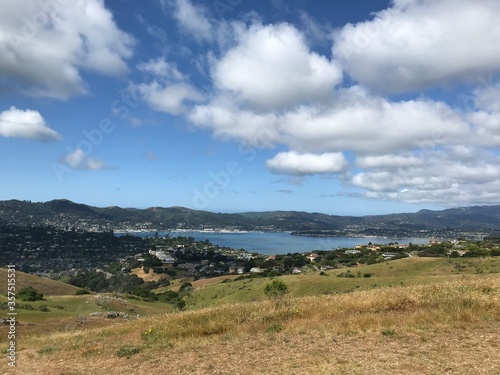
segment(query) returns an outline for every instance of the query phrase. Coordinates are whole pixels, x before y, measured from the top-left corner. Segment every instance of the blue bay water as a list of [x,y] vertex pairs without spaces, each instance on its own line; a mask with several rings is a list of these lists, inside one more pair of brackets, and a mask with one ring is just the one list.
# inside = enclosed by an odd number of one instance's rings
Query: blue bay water
[[[316,237],[294,236],[287,232],[232,232],[228,233],[214,232],[188,231],[157,232],[160,237],[167,235],[172,237],[177,236],[189,236],[198,241],[208,240],[215,245],[231,247],[237,249],[244,249],[250,252],[254,252],[267,255],[292,253],[299,252],[308,252],[316,250],[329,250],[341,248],[353,248],[358,244],[365,245],[370,242],[374,244],[387,244],[391,242],[397,242],[401,244],[406,244],[410,243],[419,244],[425,244],[430,242],[425,238],[391,238],[369,237]],[[153,236],[154,232],[133,233],[142,237]]]

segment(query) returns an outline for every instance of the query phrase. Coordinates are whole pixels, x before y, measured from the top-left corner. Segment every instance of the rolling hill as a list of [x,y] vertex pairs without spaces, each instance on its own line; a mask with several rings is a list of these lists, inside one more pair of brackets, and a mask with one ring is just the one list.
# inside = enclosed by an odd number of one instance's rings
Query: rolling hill
[[355,217],[293,211],[248,212],[232,214],[207,212],[180,207],[154,207],[143,209],[112,207],[94,207],[65,200],[57,200],[35,203],[27,201],[0,201],[0,225],[51,225],[63,227],[114,229],[138,229],[163,230],[175,228],[189,228],[193,229],[212,228],[228,228],[246,230],[262,230],[293,231],[298,234],[311,235],[330,235],[415,236],[429,236],[434,234],[458,232],[475,232],[496,235],[500,232],[500,206],[478,206],[448,209],[439,211],[424,210],[414,213],[404,213]]
[[[31,286],[42,293],[45,296],[51,296],[74,295],[76,291],[80,289],[72,285],[42,277],[37,276],[18,271],[15,272],[16,287],[17,292],[24,287]],[[7,291],[7,281],[8,277],[7,268],[0,267],[0,289],[2,294],[6,294],[2,291]]]
[[[158,373],[195,374],[380,374],[395,373],[404,375],[433,374],[481,375],[500,373],[500,361],[496,351],[500,345],[500,280],[497,274],[476,273],[488,269],[498,272],[498,261],[492,266],[489,259],[469,265],[470,269],[455,277],[455,265],[424,259],[391,262],[392,266],[365,268],[377,273],[370,282],[374,283],[383,278],[392,279],[392,286],[360,289],[346,293],[321,294],[321,287],[309,296],[296,297],[299,288],[308,288],[304,278],[321,280],[318,285],[339,280],[346,283],[345,278],[337,278],[335,270],[324,276],[319,274],[295,276],[298,284],[286,279],[292,295],[279,305],[261,298],[253,302],[234,302],[180,312],[168,312],[122,322],[72,328],[69,332],[64,328],[38,335],[21,329],[15,369],[7,372],[14,374],[46,373],[69,374],[141,374]],[[237,285],[246,287],[248,280],[207,285],[198,289],[208,291],[217,286]],[[5,356],[0,366],[8,366]],[[421,277],[434,278],[434,281],[425,281]],[[257,288],[262,296],[263,284]],[[411,279],[424,282],[410,283]],[[5,345],[3,333],[0,342]]]

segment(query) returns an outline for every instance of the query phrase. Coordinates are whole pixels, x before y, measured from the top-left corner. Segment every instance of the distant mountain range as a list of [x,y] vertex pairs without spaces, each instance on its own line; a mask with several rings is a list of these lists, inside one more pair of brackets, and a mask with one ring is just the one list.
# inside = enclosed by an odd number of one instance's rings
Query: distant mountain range
[[67,200],[56,200],[40,203],[16,200],[0,201],[0,225],[30,225],[28,226],[50,225],[58,227],[71,227],[88,230],[119,230],[126,231],[143,230],[198,229],[260,230],[265,231],[291,231],[298,235],[379,236],[402,237],[456,234],[476,234],[497,235],[500,231],[500,205],[492,206],[479,206],[456,208],[438,211],[424,210],[414,213],[405,213],[356,217],[292,211],[247,212],[231,214],[194,210],[182,207],[154,207],[143,209],[112,207],[100,208],[77,203]]

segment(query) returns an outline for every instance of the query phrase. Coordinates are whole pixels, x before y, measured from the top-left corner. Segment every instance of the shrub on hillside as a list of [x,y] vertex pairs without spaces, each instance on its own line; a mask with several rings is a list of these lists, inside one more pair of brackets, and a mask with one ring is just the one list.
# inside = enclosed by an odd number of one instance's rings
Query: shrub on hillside
[[270,299],[275,301],[276,307],[279,307],[280,304],[285,295],[289,293],[288,287],[284,282],[280,280],[274,279],[271,283],[267,284],[264,289],[264,292],[266,296]]
[[23,288],[18,292],[17,297],[23,301],[34,302],[32,301],[44,300],[43,296],[44,295],[32,287],[28,286]]
[[84,295],[91,294],[91,292],[87,290],[82,288],[82,289],[77,290],[75,293],[75,295]]

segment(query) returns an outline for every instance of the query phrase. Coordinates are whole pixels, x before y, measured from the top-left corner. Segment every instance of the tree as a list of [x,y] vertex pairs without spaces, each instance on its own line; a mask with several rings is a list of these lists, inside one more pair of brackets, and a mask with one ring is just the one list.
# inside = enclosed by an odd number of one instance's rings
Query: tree
[[179,299],[176,304],[177,309],[182,311],[183,310],[186,308],[186,302],[184,300],[180,299]]
[[276,307],[279,307],[284,297],[289,291],[287,286],[283,281],[275,279],[270,283],[265,286],[264,291],[264,292],[267,297],[275,302]]
[[178,293],[181,298],[189,293],[193,288],[192,284],[189,282],[184,282],[180,287]]
[[159,267],[163,265],[161,260],[155,256],[149,255],[151,254],[146,254],[144,257],[144,259],[143,266],[146,267],[152,268],[157,267]]
[[21,299],[23,301],[32,302],[40,300],[43,300],[43,294],[38,291],[32,287],[28,286],[23,288],[18,292],[17,297]]

